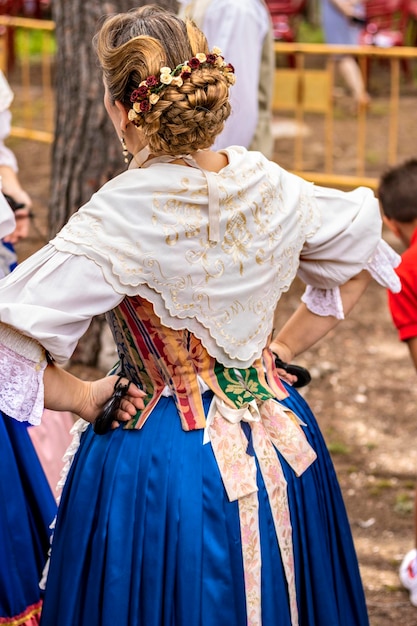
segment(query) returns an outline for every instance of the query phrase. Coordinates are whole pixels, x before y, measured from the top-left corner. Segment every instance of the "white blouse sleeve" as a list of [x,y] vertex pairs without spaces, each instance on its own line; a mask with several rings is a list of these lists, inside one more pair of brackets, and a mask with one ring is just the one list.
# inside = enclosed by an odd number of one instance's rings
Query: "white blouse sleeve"
[[40,423],[44,407],[43,374],[47,364],[45,351],[37,342],[21,334],[5,324],[0,323],[0,410],[7,415],[21,421],[27,421],[35,426]]
[[397,266],[401,259],[381,238],[382,222],[378,201],[370,189],[361,187],[349,192],[343,192],[335,189],[315,187],[314,191],[318,209],[320,213],[321,227],[312,235],[307,238],[301,253],[298,275],[308,287],[302,299],[310,310],[319,315],[333,315],[340,319],[344,317],[339,287],[364,269],[368,270],[377,282],[395,292],[400,290],[401,286],[398,278],[393,268]]
[[49,244],[22,263],[8,276],[0,282],[0,410],[20,421],[28,421],[32,424],[40,424],[43,408],[43,371],[47,365],[45,350],[59,363],[64,363],[72,354],[80,337],[85,333],[93,317],[114,308],[123,298],[104,280],[102,272],[98,265],[82,256],[75,256],[60,252]]
[[11,326],[25,335],[38,341],[51,355],[57,362],[62,364],[70,358],[80,337],[85,333],[93,317],[111,310],[121,302],[124,296],[118,293],[104,280],[102,271],[97,264],[83,256],[77,256],[58,251],[52,245],[48,244],[21,264],[8,276],[0,282],[0,322]]
[[[14,214],[10,206],[2,194],[0,193],[0,239],[14,231],[16,227],[16,223]],[[0,191],[1,192],[1,181],[0,179]]]

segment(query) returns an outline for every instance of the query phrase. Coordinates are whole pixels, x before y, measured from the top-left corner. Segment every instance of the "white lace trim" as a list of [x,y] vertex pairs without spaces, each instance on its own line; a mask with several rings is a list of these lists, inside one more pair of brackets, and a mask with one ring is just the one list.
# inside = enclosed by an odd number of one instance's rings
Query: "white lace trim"
[[[63,467],[60,474],[60,478],[56,488],[56,489],[61,491],[64,486],[71,466],[76,453],[78,450],[82,433],[86,430],[90,423],[80,417],[74,424],[70,430],[70,433],[73,437],[63,457],[64,466]],[[59,504],[59,496],[57,501]]]
[[0,409],[9,416],[19,421],[26,421],[33,425],[40,425],[44,406],[44,397],[43,374],[47,364],[44,349],[35,341],[17,332],[10,327],[0,324],[0,386],[1,390]]
[[392,269],[398,266],[401,261],[401,256],[394,251],[384,240],[381,240],[365,267],[365,268],[378,283],[387,288],[394,293],[401,291],[401,282],[398,276]]
[[[368,271],[376,282],[396,293],[401,290],[401,282],[393,268],[397,267],[401,261],[401,257],[382,239],[364,268]],[[308,285],[301,299],[310,311],[321,316],[333,316],[339,319],[344,319],[343,305],[340,293],[339,287],[328,289],[316,288]]]
[[335,287],[331,289],[316,288],[308,285],[305,291],[301,298],[302,302],[304,302],[309,310],[315,314],[322,316],[333,316],[340,320],[344,319],[343,305],[340,293],[339,287]]

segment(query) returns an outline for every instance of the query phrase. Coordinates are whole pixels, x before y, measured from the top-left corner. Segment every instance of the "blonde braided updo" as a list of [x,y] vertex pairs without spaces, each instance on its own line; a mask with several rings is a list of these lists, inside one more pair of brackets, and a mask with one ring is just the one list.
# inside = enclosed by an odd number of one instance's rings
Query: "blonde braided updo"
[[[113,102],[120,101],[129,112],[132,106],[131,96],[141,83],[151,76],[159,76],[162,67],[175,68],[199,53],[209,54],[206,38],[193,22],[182,20],[174,14],[152,5],[147,5],[141,8],[107,18],[94,40],[96,49],[110,97]],[[217,66],[204,63],[198,69],[194,69],[182,84],[165,85],[158,98],[149,111],[144,111],[133,121],[144,133],[151,152],[156,155],[170,154],[175,155],[187,154],[210,147],[221,130],[230,113],[229,92],[230,81],[224,71]]]

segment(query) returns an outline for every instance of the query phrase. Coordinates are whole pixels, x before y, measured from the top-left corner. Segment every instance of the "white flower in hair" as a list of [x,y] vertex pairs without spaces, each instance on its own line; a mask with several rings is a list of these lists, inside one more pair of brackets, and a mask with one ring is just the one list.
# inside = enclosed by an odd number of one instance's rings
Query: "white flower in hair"
[[128,112],[128,117],[129,121],[133,121],[139,118],[139,116],[133,108],[131,108]]
[[161,96],[161,92],[169,85],[176,87],[181,88],[186,80],[189,80],[192,72],[204,68],[217,68],[223,74],[230,85],[234,84],[234,67],[230,64],[226,64],[219,48],[215,47],[212,52],[206,54],[202,52],[196,53],[194,57],[179,64],[173,69],[167,66],[160,67],[159,76],[153,74],[140,82],[137,88],[133,90],[130,96],[132,107],[128,113],[128,120],[139,123],[140,116],[149,112],[154,104],[158,102]]
[[160,81],[162,84],[167,85],[171,84],[171,83],[173,79],[172,75],[169,73],[161,73],[160,77]]

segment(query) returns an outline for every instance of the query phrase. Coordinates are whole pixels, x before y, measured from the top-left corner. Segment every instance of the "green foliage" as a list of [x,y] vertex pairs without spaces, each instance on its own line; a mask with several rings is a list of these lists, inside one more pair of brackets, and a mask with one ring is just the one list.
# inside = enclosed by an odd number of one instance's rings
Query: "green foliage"
[[297,38],[298,41],[304,43],[324,43],[324,37],[323,32],[321,26],[315,25],[304,20],[300,22],[299,27]]
[[365,157],[366,163],[370,165],[377,165],[381,163],[382,157],[381,153],[376,151],[368,150]]
[[336,441],[328,443],[327,447],[329,451],[331,454],[344,455],[349,454],[350,450],[348,446],[341,442],[337,442]]
[[394,511],[399,514],[411,514],[414,509],[414,497],[407,493],[401,493],[396,497],[396,501],[394,507]]
[[56,42],[54,32],[19,28],[16,28],[15,33],[15,50],[17,58],[25,57],[28,53],[31,58],[40,57],[43,53],[53,56],[56,52]]
[[381,479],[372,484],[369,488],[369,495],[377,497],[381,496],[382,493],[387,490],[393,488],[393,484],[391,480],[387,478],[381,478]]

